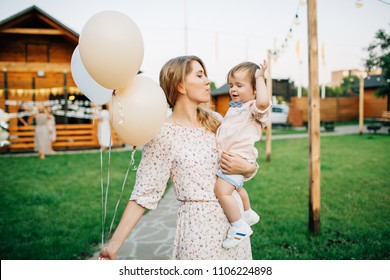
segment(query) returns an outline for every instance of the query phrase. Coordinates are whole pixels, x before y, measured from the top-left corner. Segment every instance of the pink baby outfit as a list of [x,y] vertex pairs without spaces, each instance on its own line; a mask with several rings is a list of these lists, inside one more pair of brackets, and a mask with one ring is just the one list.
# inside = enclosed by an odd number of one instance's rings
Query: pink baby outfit
[[269,117],[270,108],[272,107],[271,103],[265,110],[259,110],[256,106],[256,100],[251,100],[242,104],[242,107],[230,107],[225,116],[217,132],[217,143],[219,151],[226,151],[237,154],[250,161],[256,160],[258,156],[258,152],[254,145],[258,141],[260,140],[262,132],[262,128],[266,127]]

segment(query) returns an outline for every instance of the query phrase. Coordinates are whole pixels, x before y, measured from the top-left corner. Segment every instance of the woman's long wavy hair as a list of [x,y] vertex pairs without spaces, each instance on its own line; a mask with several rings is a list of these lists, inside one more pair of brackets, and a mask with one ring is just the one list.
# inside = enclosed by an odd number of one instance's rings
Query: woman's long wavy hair
[[[199,57],[195,56],[180,56],[175,58],[174,58],[165,63],[160,72],[160,85],[164,92],[166,96],[168,104],[173,110],[178,97],[180,93],[177,88],[180,83],[186,83],[186,77],[192,72],[191,62],[196,61],[200,63],[204,70],[206,77],[207,75],[205,66],[203,62]],[[220,122],[217,118],[213,112],[205,108],[198,106],[197,111],[197,117],[200,123],[208,130],[215,133],[220,124]]]

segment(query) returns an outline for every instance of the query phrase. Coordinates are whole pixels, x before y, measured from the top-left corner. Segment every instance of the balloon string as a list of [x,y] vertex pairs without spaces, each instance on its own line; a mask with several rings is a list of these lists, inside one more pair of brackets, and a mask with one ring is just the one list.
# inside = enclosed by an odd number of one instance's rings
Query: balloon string
[[[109,143],[108,160],[107,177],[107,186],[106,190],[105,213],[104,225],[105,225],[107,213],[107,207],[109,190],[110,180],[110,175],[111,157],[112,137],[112,134],[111,127],[110,128],[110,139]],[[113,119],[112,113],[112,109],[110,118]],[[112,99],[111,101],[111,107],[112,105]],[[109,234],[108,237],[110,236]]]
[[[102,244],[103,246],[105,242],[104,238],[105,232],[105,226],[107,214],[108,194],[109,193],[110,177],[110,171],[111,155],[112,139],[112,135],[111,126],[110,129],[110,137],[108,154],[108,158],[107,179],[107,183],[105,196],[105,200],[104,202],[103,185],[103,156],[103,151],[102,147],[100,150],[101,164],[101,178],[102,198],[102,209],[103,214],[102,223]],[[102,133],[101,129],[99,129],[99,139],[101,139]],[[111,118],[112,120],[112,116],[111,114]],[[112,102],[111,105],[112,107]]]
[[[101,235],[102,240],[101,241],[102,245],[104,245],[104,237],[105,229],[104,231],[105,219],[104,202],[104,192],[103,175],[103,152],[101,148],[100,151],[100,172],[101,190],[102,208],[102,237]],[[100,136],[100,131],[99,133],[99,138]]]
[[119,95],[116,94],[116,91],[114,91],[113,94],[116,99],[117,97],[118,102],[117,102],[119,107],[118,111],[120,118],[119,122],[118,120],[118,125],[123,126],[124,124],[124,119],[123,108]]
[[132,153],[131,152],[131,157],[128,168],[125,175],[121,190],[120,196],[116,204],[113,217],[111,223],[109,233],[109,237],[111,234],[113,225],[116,215],[118,207],[123,195],[124,189],[129,172],[132,165],[134,165],[135,160],[134,159],[134,155],[136,151],[136,147],[134,147]]

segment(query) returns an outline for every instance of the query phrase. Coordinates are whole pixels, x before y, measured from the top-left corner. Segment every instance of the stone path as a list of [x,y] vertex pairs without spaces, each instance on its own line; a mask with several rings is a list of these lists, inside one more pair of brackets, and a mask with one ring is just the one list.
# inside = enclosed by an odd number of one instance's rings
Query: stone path
[[142,217],[142,222],[138,223],[118,252],[117,257],[119,259],[158,260],[171,259],[173,242],[175,236],[177,212],[179,206],[179,202],[176,199],[173,188],[170,188],[158,205],[157,209],[150,211]]
[[[122,260],[167,260],[171,259],[172,253],[172,249],[176,228],[176,220],[179,203],[176,199],[173,188],[170,188],[163,197],[158,205],[157,209],[147,212],[136,226],[120,249],[117,254],[117,259]],[[98,255],[98,251],[91,259],[97,259]]]

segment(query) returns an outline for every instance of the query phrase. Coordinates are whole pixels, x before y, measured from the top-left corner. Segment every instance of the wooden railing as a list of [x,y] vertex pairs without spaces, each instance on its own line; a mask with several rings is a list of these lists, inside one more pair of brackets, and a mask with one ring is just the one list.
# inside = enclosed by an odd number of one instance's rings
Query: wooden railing
[[381,118],[377,118],[376,121],[378,121],[386,125],[388,125],[390,122],[390,111],[383,111],[383,114],[382,112]]
[[[92,124],[60,124],[56,126],[56,131],[57,137],[53,147],[54,150],[81,149],[94,148],[98,148],[100,147],[98,142],[96,125]],[[32,151],[34,151],[34,146],[35,126],[29,125],[28,126],[10,127],[9,136],[10,145],[3,147],[0,152]],[[124,143],[113,130],[113,141],[112,147],[124,146]]]

